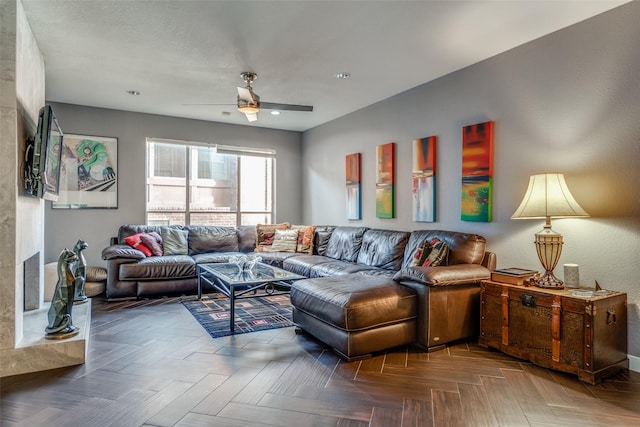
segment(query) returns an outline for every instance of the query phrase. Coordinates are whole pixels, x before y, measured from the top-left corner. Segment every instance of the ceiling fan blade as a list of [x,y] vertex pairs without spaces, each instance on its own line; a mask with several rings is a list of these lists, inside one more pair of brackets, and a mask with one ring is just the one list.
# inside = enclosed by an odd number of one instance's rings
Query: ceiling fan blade
[[264,109],[280,110],[287,111],[296,111],[309,112],[313,111],[313,106],[300,105],[288,104],[275,103],[265,102],[261,102],[260,107]]
[[254,114],[245,114],[249,122],[252,122],[257,121],[258,115],[257,113],[252,113]]
[[227,103],[183,103],[182,106],[234,106],[237,104]]
[[254,103],[256,102],[255,95],[249,88],[243,87],[237,87],[238,93],[238,98],[243,101],[247,103]]

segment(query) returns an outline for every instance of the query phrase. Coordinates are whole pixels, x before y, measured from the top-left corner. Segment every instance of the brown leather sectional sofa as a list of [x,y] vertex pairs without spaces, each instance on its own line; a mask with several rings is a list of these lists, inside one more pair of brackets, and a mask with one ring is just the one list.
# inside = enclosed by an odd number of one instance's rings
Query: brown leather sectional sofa
[[[315,228],[314,254],[286,252],[260,252],[263,261],[310,278],[296,282],[291,294],[295,322],[347,358],[356,357],[385,348],[414,341],[427,348],[439,347],[449,342],[477,335],[479,322],[479,282],[490,277],[490,270],[495,268],[496,256],[485,250],[486,240],[475,234],[436,230],[420,230],[409,232],[352,227],[319,226]],[[106,299],[139,298],[180,294],[195,294],[197,290],[196,263],[224,262],[234,255],[253,252],[256,244],[256,230],[254,226],[226,227],[204,226],[166,226],[122,225],[119,230],[116,244],[104,249],[102,255],[107,262]],[[147,256],[125,244],[124,238],[141,232],[162,231],[162,226],[188,230],[188,255]],[[434,267],[410,267],[411,257],[417,247],[427,239],[437,238],[447,243],[449,251],[446,265]],[[393,305],[400,301],[404,304],[394,312]],[[323,312],[322,303],[330,302]],[[334,318],[329,319],[329,312],[335,312]],[[384,315],[379,308],[385,307]]]

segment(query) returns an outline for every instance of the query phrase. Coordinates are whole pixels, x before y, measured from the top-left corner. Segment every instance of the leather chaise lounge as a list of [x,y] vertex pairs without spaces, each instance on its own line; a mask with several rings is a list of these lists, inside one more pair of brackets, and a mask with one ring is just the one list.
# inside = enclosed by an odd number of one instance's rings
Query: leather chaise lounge
[[[298,327],[327,344],[345,359],[365,357],[371,353],[400,345],[415,343],[428,349],[438,348],[450,342],[477,336],[479,329],[479,281],[490,278],[490,270],[495,268],[496,256],[485,250],[486,240],[475,234],[435,230],[420,230],[409,232],[352,227],[315,226],[313,252],[258,252],[265,262],[308,277],[293,284],[291,294],[294,321]],[[151,297],[197,293],[196,263],[226,262],[233,255],[255,253],[257,246],[256,227],[172,226],[122,225],[114,244],[104,249],[102,256],[107,262],[106,296],[108,300]],[[154,232],[162,234],[167,228],[181,230],[187,238],[185,253],[177,255],[148,256],[126,244],[124,239],[135,234]],[[449,253],[441,266],[412,266],[412,260],[417,250],[433,238],[445,242]]]

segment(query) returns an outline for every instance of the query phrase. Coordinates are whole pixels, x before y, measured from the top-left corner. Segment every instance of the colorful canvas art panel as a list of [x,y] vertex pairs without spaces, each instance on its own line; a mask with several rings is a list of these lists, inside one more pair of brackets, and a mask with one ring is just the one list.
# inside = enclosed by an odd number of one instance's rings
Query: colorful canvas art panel
[[492,221],[492,206],[493,140],[493,121],[463,127],[462,146],[462,178],[461,201],[461,219],[466,221],[487,222]]
[[430,136],[430,137],[414,140],[412,150],[413,157],[412,178],[413,220],[420,222],[435,222],[436,198],[436,187],[435,183],[436,177],[435,173],[436,169],[436,136]]
[[117,208],[117,138],[66,134],[63,139],[62,156],[62,167],[60,179],[60,194],[57,202],[52,203],[53,208],[73,209],[86,208]]
[[394,193],[395,161],[395,142],[377,146],[377,162],[376,185],[376,218],[394,218]]
[[355,153],[346,156],[346,215],[348,220],[361,220],[361,153]]

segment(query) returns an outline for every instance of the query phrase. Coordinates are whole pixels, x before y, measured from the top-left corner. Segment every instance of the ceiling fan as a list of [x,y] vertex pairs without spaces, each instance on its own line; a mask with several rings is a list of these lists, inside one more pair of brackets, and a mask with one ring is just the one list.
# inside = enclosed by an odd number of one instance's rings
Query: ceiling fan
[[[261,102],[259,97],[253,90],[251,85],[258,77],[256,73],[250,72],[243,72],[240,74],[246,85],[245,87],[237,87],[238,94],[237,97],[237,109],[246,116],[249,122],[253,122],[257,120],[257,116],[260,109],[280,110],[293,111],[309,112],[313,111],[313,106],[300,105],[277,103]],[[227,104],[183,104],[186,105],[229,105]]]

